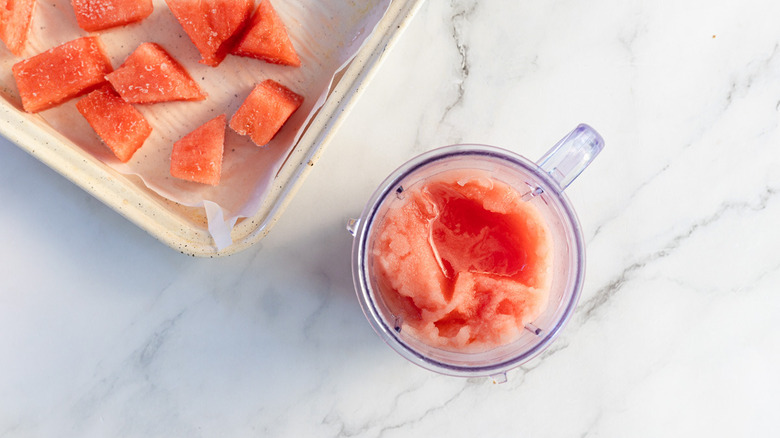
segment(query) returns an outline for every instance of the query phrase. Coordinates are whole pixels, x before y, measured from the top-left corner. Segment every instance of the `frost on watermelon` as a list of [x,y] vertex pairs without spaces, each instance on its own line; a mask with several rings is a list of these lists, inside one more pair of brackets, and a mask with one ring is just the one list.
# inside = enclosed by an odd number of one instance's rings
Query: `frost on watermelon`
[[146,42],[140,45],[125,61],[120,67],[106,77],[123,99],[131,103],[153,103],[175,101],[204,100],[206,95],[183,67],[158,44]]
[[230,120],[230,126],[233,130],[242,135],[249,135],[253,142],[260,146],[268,144],[288,119],[300,106],[304,98],[280,84],[272,80],[266,80],[255,87]]
[[204,124],[174,143],[171,158],[171,164],[170,171],[172,176],[182,179],[217,186],[220,180],[224,148],[226,121],[226,115],[222,114]]
[[166,0],[169,8],[200,53],[202,58],[200,62],[210,66],[216,66],[220,64],[230,50],[251,16],[255,0]]
[[288,34],[286,27],[271,4],[269,0],[262,0],[254,13],[248,26],[240,40],[231,53],[236,55],[255,58],[271,63],[299,67],[301,63]]
[[102,87],[88,94],[79,100],[76,105],[78,110],[85,118],[101,139],[112,151],[121,162],[127,162],[142,145],[152,132],[152,128],[140,112],[131,104],[124,101],[107,83]]
[[11,68],[18,87],[24,110],[31,113],[42,111],[58,105],[70,99],[91,91],[104,83],[106,74],[111,72],[111,65],[97,37],[90,36],[76,39],[19,62]]
[[153,11],[153,5],[152,0],[72,0],[72,4],[75,14],[78,26],[87,31],[92,32],[137,22],[147,18]]
[[20,56],[28,38],[30,26],[35,5],[35,0],[0,0],[0,38],[14,55]]

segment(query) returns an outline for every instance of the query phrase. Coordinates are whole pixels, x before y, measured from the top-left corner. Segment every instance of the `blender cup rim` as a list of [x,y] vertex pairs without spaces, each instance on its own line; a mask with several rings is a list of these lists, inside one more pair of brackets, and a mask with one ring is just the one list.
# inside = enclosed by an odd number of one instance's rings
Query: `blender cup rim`
[[[408,360],[423,368],[446,375],[465,377],[490,376],[506,372],[531,359],[545,350],[569,320],[578,301],[584,280],[585,262],[584,243],[578,218],[569,200],[556,181],[535,163],[516,153],[499,147],[479,144],[456,144],[437,148],[413,157],[394,170],[380,184],[366,203],[357,226],[352,251],[352,266],[354,286],[363,312],[374,330],[391,348]],[[438,161],[455,158],[461,156],[501,160],[524,169],[536,177],[541,184],[544,192],[553,194],[562,208],[572,232],[578,263],[571,295],[561,316],[542,338],[529,349],[506,360],[487,365],[460,365],[438,361],[424,355],[398,337],[393,327],[387,324],[377,308],[372,296],[365,262],[368,237],[377,212],[387,197],[391,195],[399,182],[419,169]],[[466,357],[476,353],[465,353],[451,352]]]

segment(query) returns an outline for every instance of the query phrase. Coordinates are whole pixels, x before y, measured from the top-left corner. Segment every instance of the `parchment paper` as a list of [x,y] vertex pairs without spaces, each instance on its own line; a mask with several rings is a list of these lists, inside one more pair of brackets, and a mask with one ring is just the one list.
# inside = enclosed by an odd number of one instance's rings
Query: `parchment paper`
[[[211,234],[220,250],[231,244],[230,232],[239,217],[248,217],[256,212],[283,162],[297,142],[309,120],[324,101],[335,73],[349,62],[386,11],[391,0],[272,0],[272,4],[285,24],[303,65],[299,68],[272,65],[258,60],[229,55],[216,69],[199,63],[200,55],[164,2],[154,1],[155,10],[152,15],[140,23],[95,33],[99,35],[115,69],[141,43],[149,41],[158,43],[183,65],[209,96],[205,101],[136,105],[153,127],[153,133],[128,163],[120,163],[100,140],[75,107],[76,99],[39,115],[76,144],[121,173],[139,176],[147,187],[164,197],[187,206],[205,208]],[[221,183],[216,187],[179,180],[170,176],[170,155],[173,143],[205,122],[224,112],[230,118],[256,84],[268,78],[276,80],[304,97],[304,103],[269,145],[260,147],[229,129],[227,130]],[[78,28],[69,0],[39,2],[33,18],[31,35],[23,57],[31,56],[88,33]],[[4,93],[11,99],[19,99],[9,67],[22,58],[13,58],[6,49],[2,56]]]

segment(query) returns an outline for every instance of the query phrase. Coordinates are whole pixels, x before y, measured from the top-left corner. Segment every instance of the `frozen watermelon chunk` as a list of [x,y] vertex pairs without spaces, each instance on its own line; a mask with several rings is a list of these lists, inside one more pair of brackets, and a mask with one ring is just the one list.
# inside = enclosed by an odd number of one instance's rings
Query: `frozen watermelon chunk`
[[75,14],[78,26],[87,31],[92,32],[133,23],[140,21],[148,17],[153,11],[153,5],[152,0],[72,0],[72,4]]
[[111,71],[111,65],[98,38],[93,35],[73,40],[15,64],[12,69],[20,94],[24,110],[31,113],[37,112],[51,108],[79,95],[89,92],[105,82],[105,75]]
[[255,87],[230,120],[230,126],[233,130],[242,135],[249,135],[253,142],[260,146],[269,143],[291,115],[297,110],[303,101],[303,97],[297,94],[280,84],[272,80],[266,80]]
[[172,176],[185,180],[217,186],[220,180],[224,148],[224,142],[226,126],[226,115],[222,114],[207,122],[174,143],[171,158],[171,164],[170,171]]
[[251,16],[255,0],[166,0],[169,8],[200,53],[202,58],[200,62],[210,66],[217,66],[222,62]]
[[35,0],[0,0],[0,38],[14,55],[20,56],[28,38],[30,26],[35,5]]
[[288,34],[286,27],[271,4],[269,0],[262,0],[253,15],[251,21],[240,40],[231,53],[236,55],[255,58],[271,63],[299,67],[301,63]]
[[103,141],[112,151],[121,162],[127,162],[142,145],[152,132],[152,128],[140,112],[131,104],[125,101],[107,84],[91,92],[79,100],[75,106]]
[[204,100],[206,95],[183,67],[158,44],[148,42],[142,44],[130,55],[120,67],[106,77],[123,99],[131,103],[153,103],[175,101]]

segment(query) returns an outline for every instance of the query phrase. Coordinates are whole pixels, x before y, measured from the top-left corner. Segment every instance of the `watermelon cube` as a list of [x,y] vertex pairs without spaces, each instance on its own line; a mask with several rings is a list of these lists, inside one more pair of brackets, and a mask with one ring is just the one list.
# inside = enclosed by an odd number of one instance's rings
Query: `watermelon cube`
[[152,128],[140,112],[131,104],[125,101],[107,84],[91,92],[77,102],[76,107],[103,141],[112,151],[121,162],[127,162],[142,145],[152,132]]
[[0,0],[0,38],[14,55],[20,56],[28,38],[33,13],[35,5],[35,0]]
[[246,30],[238,43],[232,51],[234,55],[256,58],[270,63],[298,67],[302,64],[294,48],[284,24],[271,4],[269,0],[261,0]]
[[171,164],[170,171],[172,176],[180,179],[217,186],[220,180],[223,156],[226,125],[226,115],[222,114],[207,122],[174,143],[171,158]]
[[201,63],[211,66],[218,66],[226,56],[250,18],[254,5],[254,0],[166,0],[169,8],[193,43],[201,54]]
[[51,108],[94,89],[105,82],[105,75],[111,71],[111,65],[98,38],[93,36],[76,39],[17,63],[11,68],[18,87],[24,110],[33,113]]
[[153,5],[152,0],[72,0],[72,4],[75,14],[78,26],[83,29],[90,32],[98,31],[114,27],[138,22],[148,17],[153,11]]
[[191,77],[182,65],[169,54],[159,44],[147,42],[142,44],[130,55],[120,67],[106,76],[108,80],[125,101],[132,103],[153,103],[173,101],[203,100],[207,95]]
[[266,80],[255,87],[230,120],[230,126],[233,130],[242,135],[249,135],[253,142],[259,146],[268,144],[288,119],[300,106],[304,98],[280,84],[272,80]]

